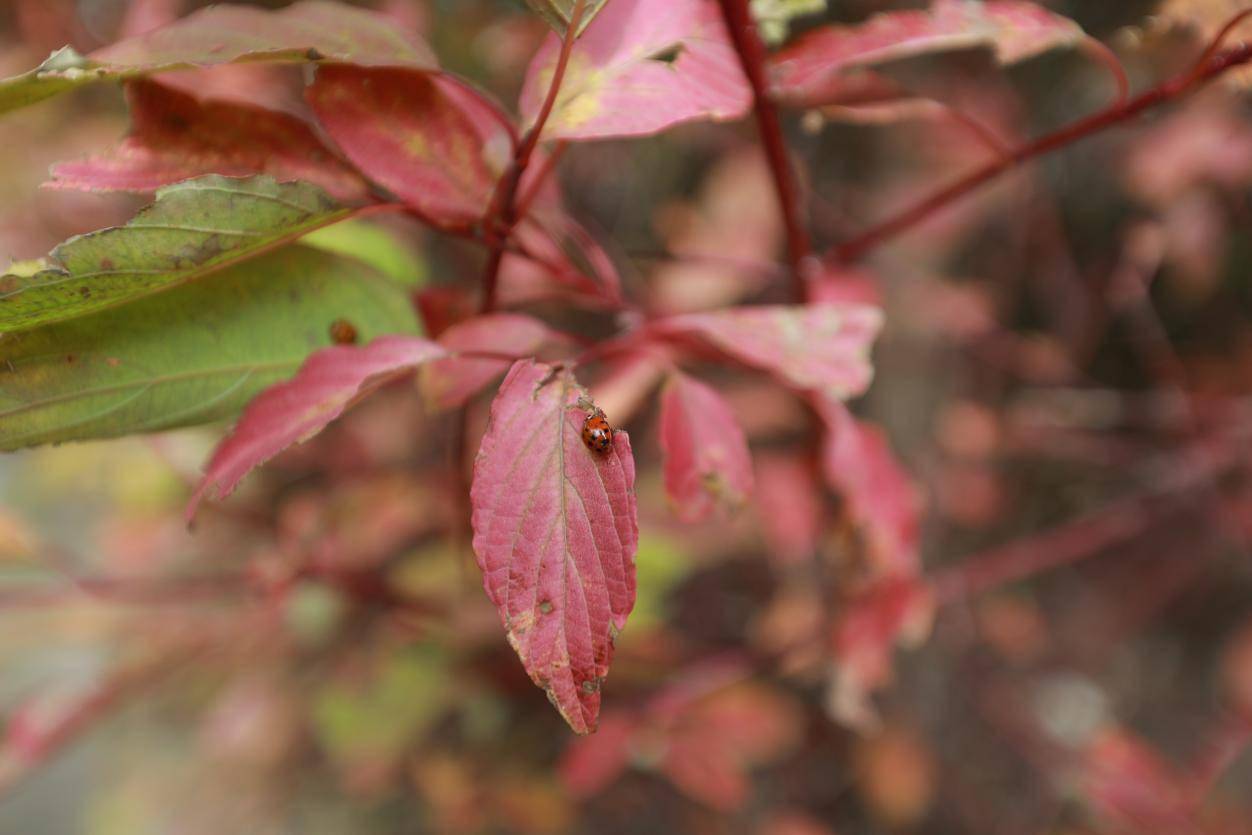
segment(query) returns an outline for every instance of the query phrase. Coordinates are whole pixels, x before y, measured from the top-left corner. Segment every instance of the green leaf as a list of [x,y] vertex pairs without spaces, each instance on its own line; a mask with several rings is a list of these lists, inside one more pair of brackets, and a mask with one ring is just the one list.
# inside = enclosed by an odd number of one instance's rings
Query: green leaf
[[427,70],[437,70],[437,61],[426,43],[405,34],[385,17],[328,0],[304,0],[281,10],[269,11],[246,6],[225,4],[205,8],[167,27],[108,46],[85,57],[67,47],[58,51],[36,69],[18,76],[0,80],[0,114],[38,102],[80,86],[101,81],[120,81],[161,72],[241,62],[301,63],[323,61]]
[[[577,0],[526,0],[528,6],[545,20],[557,33],[563,37],[571,21]],[[583,14],[579,26],[577,34],[581,35],[586,28],[603,7],[607,4],[608,0],[586,0]]]
[[796,18],[826,12],[827,0],[751,0],[750,9],[759,26],[762,36],[767,43],[779,44],[787,40],[791,21]]
[[209,175],[158,190],[156,202],[138,214],[126,226],[107,229],[72,238],[53,250],[50,266],[30,276],[28,268],[0,277],[0,332],[12,332],[74,318],[169,288],[255,255],[351,214],[315,186],[305,183],[280,184],[268,177],[237,179]]
[[330,325],[340,319],[351,322],[363,343],[383,334],[419,332],[405,289],[359,262],[294,245],[222,271],[213,281],[197,282],[110,311],[0,338],[0,450],[10,450],[44,443],[112,437],[202,423],[234,416],[258,391],[293,375],[308,354],[331,344]]
[[301,238],[301,243],[329,252],[351,256],[370,265],[386,276],[408,287],[423,286],[427,281],[428,271],[426,262],[391,231],[378,225],[360,220],[348,220],[315,231]]

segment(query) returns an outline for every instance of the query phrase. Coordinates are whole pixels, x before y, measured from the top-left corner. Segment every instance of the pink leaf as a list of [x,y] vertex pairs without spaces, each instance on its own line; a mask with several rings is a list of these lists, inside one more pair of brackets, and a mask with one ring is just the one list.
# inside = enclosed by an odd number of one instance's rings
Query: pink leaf
[[320,142],[311,126],[295,116],[245,104],[205,101],[157,82],[140,80],[126,85],[132,120],[132,133],[118,146],[107,153],[78,162],[64,162],[53,167],[51,187],[87,190],[147,191],[205,174],[243,176],[266,173],[281,181],[305,180],[318,185],[341,201],[360,202],[368,196],[367,183]]
[[682,373],[674,371],[662,392],[660,410],[660,442],[664,457],[665,485],[676,513],[685,522],[696,522],[708,518],[718,506],[730,512],[743,505],[753,488],[752,464],[746,438],[729,406],[713,388]]
[[994,49],[1000,63],[1010,64],[1056,47],[1077,43],[1085,36],[1077,24],[1029,3],[1016,0],[982,3],[969,0],[937,0],[930,11],[897,11],[878,15],[859,25],[831,25],[810,31],[771,58],[772,90],[782,99],[795,105],[848,104],[893,98],[891,82],[867,71],[869,67],[908,57],[981,46]]
[[917,645],[928,635],[933,621],[934,598],[929,588],[913,576],[896,575],[883,578],[857,594],[843,608],[833,633],[833,645],[836,667],[830,691],[828,707],[835,719],[851,727],[866,731],[877,727],[878,717],[870,699],[871,692],[888,684],[893,678],[893,654],[897,645]]
[[569,372],[527,360],[514,364],[492,405],[490,424],[477,458],[471,492],[473,544],[488,595],[499,611],[510,641],[526,669],[577,733],[594,731],[600,707],[600,689],[611,662],[614,642],[634,604],[636,589],[634,558],[638,538],[633,459],[627,434],[617,431],[608,453],[596,453],[583,444],[581,430],[587,412],[579,406],[581,390]]
[[506,255],[502,266],[500,294],[501,303],[511,305],[530,303],[555,297],[567,300],[573,298],[598,307],[619,307],[621,303],[620,279],[614,264],[597,241],[579,224],[559,209],[550,209],[534,214],[515,227],[513,239],[530,257],[513,254]]
[[299,61],[328,60],[367,66],[413,67],[421,69],[436,69],[435,56],[423,41],[398,30],[395,24],[378,15],[326,0],[302,0],[276,12],[248,6],[227,4],[207,7],[166,27],[110,45],[92,53],[89,57],[113,70],[144,72],[199,66],[213,66],[243,60]]
[[394,69],[370,69],[346,66],[322,66],[307,96],[328,134],[362,172],[436,223],[452,225],[476,222],[485,214],[496,182],[511,152],[509,136],[492,103],[455,81],[426,73]]
[[868,357],[869,349],[881,326],[881,312],[875,307],[852,304],[813,304],[805,306],[765,306],[736,308],[718,312],[682,315],[660,320],[653,325],[653,333],[663,337],[704,344],[748,366],[766,371],[788,385],[835,399],[846,399],[863,393],[871,381],[872,371]]
[[251,402],[230,435],[216,450],[206,469],[205,475],[190,501],[187,513],[188,521],[194,516],[199,503],[206,496],[224,499],[247,473],[292,444],[306,440],[319,432],[352,404],[396,375],[409,371],[445,353],[443,347],[416,337],[393,336],[381,338],[364,347],[332,346],[312,354],[293,379],[271,386]]
[[[701,119],[734,119],[743,116],[751,105],[751,94],[716,3],[711,0],[612,0],[594,20],[574,47],[565,81],[545,130],[545,138],[574,140],[654,134],[677,123]],[[561,42],[553,34],[539,51],[529,69],[519,105],[528,125],[533,123],[548,92]]]
[[432,409],[449,409],[463,405],[495,378],[506,373],[514,360],[535,355],[549,342],[563,340],[562,336],[534,318],[519,314],[493,314],[478,317],[453,325],[441,334],[437,341],[451,352],[490,353],[514,358],[449,357],[438,359],[423,366],[419,375],[419,383],[426,405]]
[[756,502],[764,535],[771,554],[784,564],[794,564],[810,558],[816,550],[821,528],[823,494],[810,461],[800,457],[769,454],[756,457]]
[[881,572],[887,574],[914,575],[920,566],[918,552],[920,501],[912,480],[896,458],[886,437],[880,429],[857,421],[841,402],[818,398],[817,408],[827,427],[823,458],[826,478],[831,487],[841,494],[852,520],[863,529],[872,555]]
[[1197,800],[1192,797],[1186,782],[1158,753],[1129,732],[1114,728],[1103,733],[1087,751],[1083,772],[1083,785],[1088,802],[1097,814],[1120,831],[1139,833],[1198,833],[1204,831],[1196,815]]

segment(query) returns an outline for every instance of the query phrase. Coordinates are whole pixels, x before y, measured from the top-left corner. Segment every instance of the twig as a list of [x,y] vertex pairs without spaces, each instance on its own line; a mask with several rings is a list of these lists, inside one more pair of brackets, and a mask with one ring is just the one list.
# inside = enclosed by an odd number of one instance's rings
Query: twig
[[808,297],[807,275],[810,270],[809,261],[812,251],[811,240],[802,216],[800,195],[776,106],[770,94],[764,68],[766,54],[747,0],[719,0],[726,25],[746,76],[753,92],[754,107],[759,133],[771,170],[786,229],[789,259],[796,296],[802,300]]
[[992,161],[834,249],[825,257],[830,263],[841,264],[858,260],[886,241],[926,220],[938,211],[1026,161],[1058,150],[1110,127],[1130,120],[1151,108],[1176,99],[1229,70],[1252,60],[1252,45],[1243,45],[1203,58],[1196,67],[1128,101],[1120,103],[1011,151],[1006,156]]
[[586,5],[586,0],[576,0],[558,58],[548,92],[534,123],[517,146],[510,166],[499,182],[486,217],[485,228],[491,251],[484,274],[482,312],[490,312],[495,308],[500,271],[507,242],[519,218],[517,203],[519,186],[558,98]]

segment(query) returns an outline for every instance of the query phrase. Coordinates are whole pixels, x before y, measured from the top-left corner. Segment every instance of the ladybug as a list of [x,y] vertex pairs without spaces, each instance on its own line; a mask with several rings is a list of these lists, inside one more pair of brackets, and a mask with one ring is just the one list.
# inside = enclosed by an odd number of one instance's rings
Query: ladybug
[[613,447],[613,430],[603,411],[596,409],[585,418],[582,433],[582,440],[587,447],[594,452],[601,454],[607,453]]
[[333,342],[338,345],[349,345],[357,343],[359,337],[357,329],[352,323],[345,319],[337,319],[329,326],[329,333]]

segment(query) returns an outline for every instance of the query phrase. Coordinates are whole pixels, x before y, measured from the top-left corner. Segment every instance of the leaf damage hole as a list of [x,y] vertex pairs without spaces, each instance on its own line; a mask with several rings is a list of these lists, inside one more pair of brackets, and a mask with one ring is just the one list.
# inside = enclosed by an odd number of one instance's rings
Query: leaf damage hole
[[545,615],[552,614],[555,608],[551,601],[545,600],[539,604],[538,608],[541,613]]
[[674,64],[685,50],[683,44],[675,44],[648,56],[647,60],[650,60],[669,65]]

